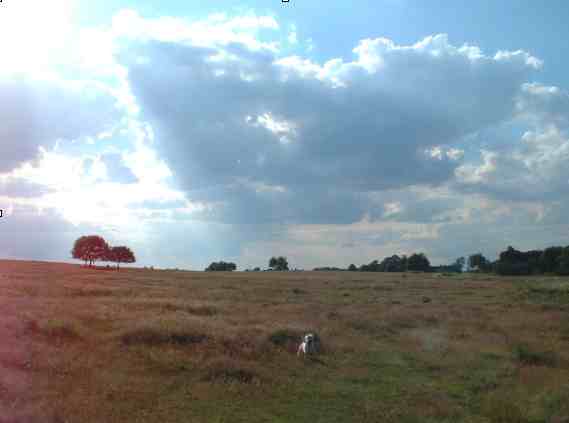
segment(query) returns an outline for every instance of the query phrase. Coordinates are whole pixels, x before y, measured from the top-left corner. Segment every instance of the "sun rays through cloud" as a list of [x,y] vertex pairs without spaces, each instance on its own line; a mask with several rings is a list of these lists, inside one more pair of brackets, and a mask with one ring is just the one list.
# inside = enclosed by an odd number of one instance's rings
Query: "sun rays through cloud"
[[[75,229],[87,225],[104,233],[132,234],[139,248],[150,250],[149,241],[174,250],[163,261],[200,267],[221,250],[250,266],[263,264],[268,248],[296,257],[299,266],[343,264],[384,254],[425,250],[439,262],[451,260],[456,251],[466,255],[478,239],[492,255],[511,242],[527,248],[566,241],[569,204],[564,196],[569,184],[569,81],[547,64],[559,59],[529,34],[514,40],[491,35],[483,38],[438,10],[442,25],[435,24],[434,12],[412,2],[409,7],[429,25],[396,26],[373,10],[363,8],[381,24],[374,27],[353,24],[360,16],[343,16],[332,3],[329,22],[345,22],[347,30],[330,36],[327,25],[313,18],[311,5],[233,7],[226,10],[144,2],[137,6],[116,0],[111,13],[80,0],[5,0],[0,6],[0,206],[15,223],[15,217],[49,216]],[[385,17],[403,13],[404,6],[397,2],[380,3]],[[176,237],[182,245],[173,247],[169,237]],[[488,236],[481,240],[481,227],[487,228]],[[26,242],[22,242],[21,257],[26,256]]]

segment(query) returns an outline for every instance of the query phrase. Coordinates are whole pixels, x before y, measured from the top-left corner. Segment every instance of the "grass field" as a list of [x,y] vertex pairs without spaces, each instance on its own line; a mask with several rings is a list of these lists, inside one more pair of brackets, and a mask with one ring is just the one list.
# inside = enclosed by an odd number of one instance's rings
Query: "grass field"
[[[265,272],[213,273],[127,269],[116,272],[81,268],[74,265],[0,261],[0,422],[328,422],[569,422],[569,278],[502,278],[490,275],[399,274],[344,272]],[[322,337],[324,352],[314,359],[296,358],[297,335],[313,329]]]

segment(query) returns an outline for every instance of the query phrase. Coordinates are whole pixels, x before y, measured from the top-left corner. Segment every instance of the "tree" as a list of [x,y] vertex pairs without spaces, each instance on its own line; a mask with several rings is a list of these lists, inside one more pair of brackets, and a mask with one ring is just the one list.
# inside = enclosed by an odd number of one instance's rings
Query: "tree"
[[373,260],[372,262],[366,265],[362,265],[360,269],[361,271],[366,272],[379,272],[380,270],[380,265],[378,261],[379,260]]
[[457,272],[462,273],[466,261],[465,257],[460,257],[456,259],[454,264],[453,265],[456,269]]
[[91,266],[98,260],[103,260],[109,255],[109,247],[106,241],[102,237],[95,235],[88,236],[82,236],[75,241],[73,248],[71,252],[73,258],[85,261],[85,264]]
[[357,267],[353,264],[350,264],[348,268],[348,271],[357,271]]
[[470,255],[468,259],[468,266],[469,270],[480,271],[487,271],[489,266],[489,262],[488,261],[482,254],[483,253],[475,253],[477,254]]
[[105,258],[106,261],[117,263],[117,270],[119,270],[119,263],[134,263],[136,260],[134,254],[128,247],[124,246],[116,246],[118,247],[113,247],[109,249]]
[[273,269],[273,270],[282,271],[287,271],[289,270],[287,258],[282,256],[278,256],[280,257],[272,257],[269,261],[269,267]]
[[507,250],[504,251],[499,254],[499,262],[504,263],[517,263],[524,262],[523,252],[517,250],[511,246],[508,246]]
[[556,273],[559,275],[565,275],[563,276],[569,275],[569,246],[564,248],[561,255],[559,256],[558,261],[558,265],[556,269]]
[[560,259],[564,250],[563,247],[557,246],[553,246],[545,249],[542,253],[540,257],[540,265],[542,272],[549,273],[555,272],[559,264]]
[[388,272],[402,272],[406,271],[407,261],[407,257],[405,256],[399,257],[398,255],[394,255],[386,258],[379,264],[379,271]]
[[407,261],[407,269],[413,271],[421,271],[426,272],[430,271],[430,263],[427,257],[422,253],[414,254],[409,257]]
[[277,267],[277,257],[271,257],[269,261],[269,265],[268,267],[272,269]]
[[543,251],[539,250],[532,250],[525,252],[519,251],[510,246],[509,246],[507,250],[500,253],[498,261],[495,268],[496,272],[503,275],[523,275],[539,273],[543,267]]
[[504,251],[499,254],[499,259],[495,265],[495,272],[501,275],[525,275],[530,274],[530,267],[523,252],[516,250],[512,246],[508,246],[507,250]]
[[204,270],[207,271],[233,271],[237,269],[237,267],[235,263],[221,261],[219,262],[213,262]]

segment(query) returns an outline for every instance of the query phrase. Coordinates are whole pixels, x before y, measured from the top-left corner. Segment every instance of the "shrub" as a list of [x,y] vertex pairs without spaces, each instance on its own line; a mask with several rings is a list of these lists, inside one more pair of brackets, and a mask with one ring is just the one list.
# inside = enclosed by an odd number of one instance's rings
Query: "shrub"
[[293,343],[298,343],[302,336],[300,332],[288,329],[281,329],[276,331],[269,335],[268,340],[276,346],[281,347],[286,347]]
[[526,344],[519,344],[514,346],[513,351],[514,359],[521,364],[526,365],[545,366],[550,367],[554,367],[557,363],[557,358],[556,354],[552,351],[537,351],[533,350]]
[[172,331],[160,330],[152,328],[140,328],[123,334],[121,338],[124,345],[144,345],[155,346],[167,344],[184,345],[188,345],[202,343],[208,339],[207,335],[198,332],[184,331]]

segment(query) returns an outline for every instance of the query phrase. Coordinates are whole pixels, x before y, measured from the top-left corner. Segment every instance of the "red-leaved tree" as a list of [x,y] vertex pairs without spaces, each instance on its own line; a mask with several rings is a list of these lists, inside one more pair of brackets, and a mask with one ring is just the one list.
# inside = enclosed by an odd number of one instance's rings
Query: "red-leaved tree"
[[112,247],[109,251],[106,260],[112,262],[117,263],[117,271],[119,268],[119,263],[134,263],[136,260],[134,254],[128,247],[124,246],[118,246],[116,247]]
[[106,241],[102,237],[95,235],[91,235],[89,236],[82,236],[75,241],[73,248],[71,252],[73,258],[85,261],[85,264],[89,264],[90,267],[98,260],[105,260],[108,255],[109,247]]

